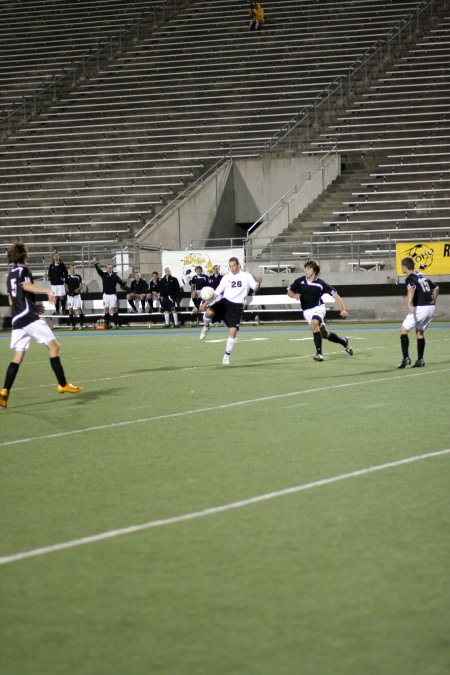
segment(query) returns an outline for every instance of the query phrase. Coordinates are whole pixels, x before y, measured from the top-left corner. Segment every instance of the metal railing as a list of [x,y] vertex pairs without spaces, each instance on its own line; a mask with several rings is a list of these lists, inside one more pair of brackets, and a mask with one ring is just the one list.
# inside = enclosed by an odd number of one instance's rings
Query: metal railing
[[[383,51],[386,50],[387,57],[390,58],[392,46],[396,40],[401,45],[401,39],[406,30],[411,38],[413,31],[413,26],[418,29],[422,15],[429,10],[430,15],[433,16],[433,9],[435,0],[425,0],[413,15],[400,21],[388,34],[384,39],[380,39],[369,48],[355,63],[348,67],[347,73],[336,77],[330,85],[314,98],[312,104],[304,107],[299,111],[266,142],[265,151],[270,152],[284,141],[290,151],[293,140],[293,133],[299,126],[306,127],[308,136],[310,124],[318,123],[319,110],[327,104],[329,113],[331,100],[338,96],[342,102],[344,98],[344,89],[349,96],[352,92],[352,86],[356,76],[364,69],[364,78],[367,79],[368,65],[377,57],[383,58]],[[298,138],[298,143],[302,144],[302,140]]]
[[39,102],[43,105],[45,101],[57,100],[58,96],[68,87],[74,88],[77,81],[86,79],[89,69],[93,67],[97,72],[102,64],[111,61],[120,53],[127,42],[139,40],[144,26],[150,24],[153,28],[164,23],[169,12],[185,5],[189,4],[188,0],[160,0],[159,4],[153,6],[132,21],[130,25],[126,26],[113,35],[99,39],[98,45],[94,50],[82,55],[68,67],[52,75],[50,79],[43,86],[36,88],[27,96],[22,98],[12,109],[7,111],[0,119],[0,128],[5,133],[9,134],[14,126],[19,127],[21,123],[27,122],[36,115]]
[[299,192],[306,184],[316,172],[325,168],[325,164],[330,155],[337,155],[337,147],[336,145],[323,155],[320,158],[312,168],[301,175],[294,185],[293,185],[266,210],[250,227],[247,232],[248,236],[264,221],[270,221],[270,216],[275,212],[286,207],[289,211],[289,203],[285,201],[290,194]]
[[[326,103],[329,111],[332,99],[338,94],[343,102],[346,87],[348,93],[352,93],[352,84],[356,75],[364,69],[364,77],[367,78],[368,65],[378,56],[383,57],[384,49],[389,57],[395,40],[401,43],[401,39],[406,29],[412,36],[414,23],[417,30],[420,24],[420,20],[424,13],[428,11],[432,17],[435,0],[424,0],[422,4],[414,14],[398,23],[383,40],[379,40],[368,49],[362,57],[349,67],[347,73],[337,78],[314,99],[312,105],[304,107],[299,111],[269,139],[262,148],[256,149],[253,156],[260,157],[272,152],[282,144],[287,146],[287,150],[291,149],[295,132],[301,125],[306,126],[307,132],[313,121],[318,122],[319,112]],[[207,168],[205,172],[146,222],[138,231],[134,237],[139,237],[163,217],[178,208],[180,201],[186,197],[194,188],[203,182],[226,161],[232,159],[239,151],[239,145],[235,142],[233,147],[211,166]],[[302,145],[302,139],[296,139],[296,145]],[[314,121],[310,117],[314,115]],[[336,141],[330,141],[335,145]]]
[[408,242],[439,241],[448,240],[450,235],[450,227],[424,227],[413,228],[394,228],[367,230],[331,232],[313,232],[308,241],[300,240],[301,232],[297,241],[279,243],[276,238],[266,237],[259,239],[259,246],[264,246],[264,253],[253,257],[250,250],[246,250],[246,261],[251,262],[269,262],[274,265],[281,266],[289,261],[292,265],[296,261],[313,257],[324,260],[329,259],[351,259],[359,262],[364,258],[377,255],[392,262],[395,258],[395,248],[397,243]]

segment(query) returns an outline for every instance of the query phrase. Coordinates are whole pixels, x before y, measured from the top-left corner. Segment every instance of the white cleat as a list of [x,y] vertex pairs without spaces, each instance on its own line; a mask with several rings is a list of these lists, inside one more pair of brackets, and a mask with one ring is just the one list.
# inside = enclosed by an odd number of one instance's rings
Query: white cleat
[[209,328],[205,326],[204,326],[201,331],[200,334],[200,340],[202,340],[206,339],[208,332]]
[[224,354],[222,362],[223,365],[230,365],[230,356],[228,354]]
[[314,360],[317,361],[321,362],[324,361],[324,358],[322,354],[316,353],[313,357]]

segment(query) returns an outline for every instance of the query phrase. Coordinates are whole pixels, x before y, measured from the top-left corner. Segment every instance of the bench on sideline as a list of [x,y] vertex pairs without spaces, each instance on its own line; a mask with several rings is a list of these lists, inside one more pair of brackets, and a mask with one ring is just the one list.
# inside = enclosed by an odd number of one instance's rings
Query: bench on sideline
[[[280,293],[272,294],[257,294],[248,298],[246,304],[245,313],[250,312],[257,315],[275,313],[294,313],[301,319],[301,311],[299,302],[287,295],[281,288]],[[125,317],[128,323],[137,322],[142,323],[151,322],[157,324],[164,316],[159,306],[152,313],[139,311],[138,312],[124,311],[129,308],[127,301],[123,298],[119,298],[119,318],[123,321]],[[84,299],[84,315],[87,323],[95,324],[97,320],[103,316],[104,312],[103,304],[101,299]],[[54,314],[54,306],[47,301],[43,301],[44,313],[42,317],[48,321],[53,328],[65,328],[68,323],[68,314]],[[192,314],[193,304],[190,297],[182,297],[178,307],[178,314],[182,320],[190,319],[196,321],[196,316]],[[333,308],[335,303],[332,295],[326,294],[322,297],[328,310]]]

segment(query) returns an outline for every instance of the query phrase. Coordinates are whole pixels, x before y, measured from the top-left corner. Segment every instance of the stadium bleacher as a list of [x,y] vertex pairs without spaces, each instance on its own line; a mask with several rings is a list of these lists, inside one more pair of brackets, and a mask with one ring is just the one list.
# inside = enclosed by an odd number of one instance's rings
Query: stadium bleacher
[[[422,1],[327,0],[319,4],[312,1],[274,0],[267,5],[267,28],[259,35],[248,34],[245,8],[238,4],[226,6],[215,0],[200,0],[184,5],[170,20],[53,104],[48,112],[31,120],[27,127],[11,133],[0,147],[0,226],[29,239],[39,230],[40,251],[45,241],[51,249],[56,233],[66,233],[63,251],[75,252],[77,244],[107,242],[112,232],[116,232],[104,249],[112,252],[117,242],[129,241],[134,231],[212,163],[231,151],[234,157],[261,156],[279,132],[298,112],[315,111],[324,92],[335,82],[347,82],[353,70],[395,30],[427,4]],[[97,42],[136,19],[143,10],[143,2],[113,3],[95,5],[88,0],[82,5],[91,18],[74,22],[72,40],[80,47],[96,35]],[[34,27],[27,55],[21,61],[25,72],[37,72],[32,63],[48,45],[48,31]],[[67,29],[68,12],[54,13],[48,27],[57,34]],[[342,152],[362,152],[354,137],[338,137]],[[321,151],[329,142],[327,137],[312,141],[308,151]],[[23,81],[8,58],[3,71],[6,84],[8,67],[14,75],[10,81]],[[68,55],[66,42],[55,39],[54,46],[60,55]],[[379,88],[364,99],[368,108],[379,99]],[[445,142],[446,129],[434,133],[433,142]],[[440,78],[434,92],[445,92],[445,78]],[[390,77],[379,82],[385,97]],[[13,86],[5,88],[5,96],[14,96]],[[65,65],[54,56],[54,68]],[[27,43],[22,38],[19,49],[25,49]],[[367,71],[359,76],[363,85]],[[345,114],[357,121],[353,111]],[[45,68],[38,77],[47,77]],[[328,132],[337,138],[334,127]]]

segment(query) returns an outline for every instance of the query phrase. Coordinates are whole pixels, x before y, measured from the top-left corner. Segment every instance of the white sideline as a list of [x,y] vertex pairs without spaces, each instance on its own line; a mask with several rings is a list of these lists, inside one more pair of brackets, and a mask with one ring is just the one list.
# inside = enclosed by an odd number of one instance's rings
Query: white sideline
[[350,472],[304,484],[267,493],[242,500],[185,514],[148,522],[124,528],[108,531],[77,539],[6,556],[0,557],[0,565],[3,565],[76,547],[156,528],[175,524],[237,509],[289,495],[347,480],[428,459],[442,456],[450,453],[450,448],[442,450],[410,457]]
[[[393,376],[326,386],[288,392],[250,399],[246,399],[207,407],[167,413],[153,416],[134,419],[59,432],[51,433],[39,436],[21,438],[13,440],[0,442],[0,448],[32,442],[66,437],[79,434],[112,429],[161,420],[178,418],[230,409],[244,405],[258,404],[290,397],[332,390],[366,385],[381,382],[389,382],[404,379],[405,375],[402,370],[402,374]],[[415,372],[409,372],[406,376],[411,378],[442,374],[450,371],[450,368],[437,370],[431,370]],[[106,380],[115,378],[102,378]]]

